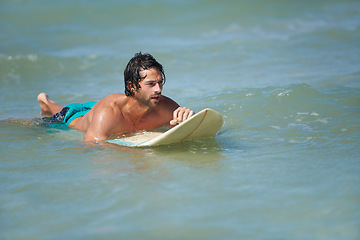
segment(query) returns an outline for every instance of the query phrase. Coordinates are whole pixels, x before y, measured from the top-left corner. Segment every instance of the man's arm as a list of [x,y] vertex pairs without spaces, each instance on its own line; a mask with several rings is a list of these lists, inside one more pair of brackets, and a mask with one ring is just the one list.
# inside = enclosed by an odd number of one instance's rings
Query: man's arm
[[107,140],[109,139],[116,124],[113,111],[111,108],[107,107],[106,108],[96,109],[93,114],[92,118],[90,120],[90,124],[85,136],[84,141],[93,142],[97,142]]

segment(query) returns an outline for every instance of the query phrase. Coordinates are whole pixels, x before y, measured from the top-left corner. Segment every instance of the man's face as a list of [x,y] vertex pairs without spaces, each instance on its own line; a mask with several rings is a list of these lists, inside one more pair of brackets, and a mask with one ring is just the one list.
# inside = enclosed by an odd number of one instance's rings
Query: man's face
[[164,81],[161,75],[160,71],[154,68],[150,68],[150,69],[140,71],[140,76],[145,78],[139,83],[141,87],[138,91],[135,91],[134,96],[137,100],[146,105],[146,106],[153,107],[157,106],[160,100],[160,98],[163,86]]

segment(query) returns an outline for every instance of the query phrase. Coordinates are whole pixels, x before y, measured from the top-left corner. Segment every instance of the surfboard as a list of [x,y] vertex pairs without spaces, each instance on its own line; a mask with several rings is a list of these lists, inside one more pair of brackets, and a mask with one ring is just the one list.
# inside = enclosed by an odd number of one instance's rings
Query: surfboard
[[125,135],[121,138],[109,140],[107,142],[114,144],[125,146],[134,147],[146,147],[164,145],[185,141],[197,138],[204,138],[209,137],[215,135],[219,131],[223,124],[223,119],[220,113],[216,111],[209,108],[206,108],[192,116],[192,117],[165,132],[161,132],[147,131],[137,132],[129,136]]

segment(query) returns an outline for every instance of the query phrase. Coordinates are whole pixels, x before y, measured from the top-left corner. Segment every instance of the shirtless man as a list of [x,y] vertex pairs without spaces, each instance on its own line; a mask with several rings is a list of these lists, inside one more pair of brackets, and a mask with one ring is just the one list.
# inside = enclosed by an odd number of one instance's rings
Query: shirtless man
[[[66,124],[76,129],[86,132],[84,140],[91,142],[98,142],[108,140],[112,135],[116,135],[136,130],[144,130],[155,129],[165,125],[171,127],[191,117],[195,113],[186,107],[181,107],[173,100],[161,94],[165,80],[165,75],[161,64],[156,61],[150,54],[142,54],[141,52],[136,54],[129,62],[124,72],[125,90],[125,94],[117,93],[111,94],[97,102],[85,115],[73,119]],[[67,109],[51,100],[46,93],[40,93],[37,99],[41,107],[42,114],[55,114],[59,112],[66,115]]]

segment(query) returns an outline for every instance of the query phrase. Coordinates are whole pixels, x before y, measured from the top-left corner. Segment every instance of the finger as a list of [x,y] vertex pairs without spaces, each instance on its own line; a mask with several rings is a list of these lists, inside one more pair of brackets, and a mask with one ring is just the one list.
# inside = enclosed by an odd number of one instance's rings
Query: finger
[[179,106],[173,113],[173,120],[177,120],[178,113],[181,109]]
[[189,118],[194,115],[194,111],[192,110],[190,110],[190,112],[188,116],[188,118]]
[[180,110],[177,115],[178,124],[179,123],[180,123],[184,120],[183,117],[184,113],[186,110],[186,108],[184,107],[182,108],[180,108]]
[[183,121],[184,121],[189,118],[189,115],[191,110],[190,109],[186,109],[184,112],[183,117]]
[[181,109],[181,107],[178,107],[175,111],[174,109],[173,115],[173,119],[170,121],[170,125],[176,125],[178,122],[178,118],[177,120],[178,116],[178,113]]

